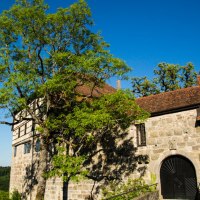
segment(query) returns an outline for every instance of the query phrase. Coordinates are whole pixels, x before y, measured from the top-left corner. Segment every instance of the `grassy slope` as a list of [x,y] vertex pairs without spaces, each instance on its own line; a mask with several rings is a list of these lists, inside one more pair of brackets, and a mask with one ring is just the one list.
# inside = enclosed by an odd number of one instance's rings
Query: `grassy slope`
[[9,182],[10,176],[8,173],[7,175],[1,176],[0,177],[0,191],[8,191],[9,189]]
[[0,200],[9,200],[9,192],[8,194],[9,188],[10,172],[10,167],[0,167]]
[[9,191],[9,187],[10,173],[10,167],[0,167],[0,191]]
[[0,200],[9,200],[9,193],[4,191],[0,191]]

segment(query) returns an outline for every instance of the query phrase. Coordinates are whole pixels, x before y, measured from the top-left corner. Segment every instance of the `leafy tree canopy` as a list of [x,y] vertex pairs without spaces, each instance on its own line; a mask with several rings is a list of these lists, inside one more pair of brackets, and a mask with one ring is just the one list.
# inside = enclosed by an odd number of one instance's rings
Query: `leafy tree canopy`
[[9,189],[10,172],[10,167],[0,167],[0,191],[8,191]]
[[165,92],[174,90],[182,88],[190,87],[196,84],[197,78],[196,80],[197,74],[197,72],[195,72],[194,66],[192,63],[188,63],[184,66],[182,66],[175,64],[164,63],[160,63],[154,71],[155,78],[152,81],[147,79],[147,77],[140,77],[142,78],[136,77],[132,78],[132,84],[133,92],[137,97],[146,96],[153,94],[157,94],[161,92]]
[[[135,104],[134,99],[131,95],[121,91],[106,95],[94,95],[93,91],[97,88],[104,88],[106,80],[114,76],[118,76],[124,78],[130,69],[123,61],[115,57],[109,52],[108,45],[98,33],[92,32],[93,21],[91,17],[91,12],[84,0],[80,0],[76,3],[67,8],[59,8],[56,13],[48,13],[48,5],[44,4],[43,0],[17,0],[15,4],[8,10],[3,12],[0,16],[0,80],[1,84],[0,93],[0,108],[14,118],[14,122],[2,121],[1,123],[12,125],[19,123],[24,120],[33,120],[40,134],[41,148],[39,156],[40,163],[38,169],[36,178],[38,183],[36,199],[41,200],[44,196],[46,179],[43,175],[48,171],[48,176],[60,175],[67,182],[72,178],[78,177],[81,175],[100,180],[118,177],[120,173],[129,171],[124,167],[127,163],[121,160],[121,168],[117,166],[115,158],[123,152],[132,152],[124,149],[131,145],[130,140],[126,140],[125,146],[121,145],[117,145],[119,141],[125,138],[126,130],[134,120],[144,120],[149,115],[141,109]],[[25,116],[22,114],[16,118],[16,113],[24,108],[29,115]],[[115,163],[116,168],[109,171],[107,165],[102,165],[107,162],[111,164]],[[94,162],[93,157],[99,154],[99,164],[92,165]],[[30,103],[34,100],[38,112],[35,112]],[[47,169],[47,162],[51,162],[51,167]],[[101,160],[103,153],[105,160]],[[118,174],[117,169],[122,169]],[[30,166],[32,171],[33,166]]]
[[0,166],[0,176],[10,175],[8,174],[10,174],[10,167],[4,167]]

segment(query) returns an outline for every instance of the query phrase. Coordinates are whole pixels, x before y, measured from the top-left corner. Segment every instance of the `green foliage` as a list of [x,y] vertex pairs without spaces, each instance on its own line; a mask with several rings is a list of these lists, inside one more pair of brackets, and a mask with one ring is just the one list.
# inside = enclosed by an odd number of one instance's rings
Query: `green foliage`
[[147,96],[153,94],[157,94],[158,92],[158,88],[157,90],[156,84],[147,79],[147,77],[136,77],[132,78],[132,83],[133,93],[135,94],[139,94],[141,96]]
[[0,176],[10,175],[10,167],[0,167]]
[[72,91],[77,84],[77,80],[91,83],[95,81],[90,79],[86,80],[85,76],[81,78],[80,73],[89,77],[96,77],[101,82],[114,75],[123,76],[130,68],[121,60],[112,56],[107,49],[108,45],[99,34],[93,33],[90,28],[93,23],[91,16],[91,12],[85,1],[81,0],[74,4],[68,8],[61,8],[55,13],[47,13],[48,6],[44,4],[42,0],[34,1],[25,1],[19,0],[11,9],[2,13],[0,17],[0,26],[1,24],[0,36],[1,40],[0,45],[0,55],[1,59],[0,66],[0,79],[3,86],[0,90],[0,101],[1,107],[7,107],[13,111],[25,108],[30,99],[47,94],[47,90],[50,92],[60,92],[64,90],[68,92]]
[[[113,155],[119,155],[127,146],[132,147],[130,141],[124,139],[127,132],[126,130],[134,120],[145,120],[149,115],[136,105],[134,99],[130,94],[121,91],[107,95],[103,95],[102,91],[107,80],[114,76],[121,78],[126,78],[126,74],[130,69],[125,62],[120,59],[115,57],[109,52],[108,45],[103,39],[99,33],[94,33],[92,28],[93,22],[90,9],[84,0],[80,0],[67,8],[60,8],[54,13],[48,13],[48,5],[44,4],[44,0],[19,0],[8,10],[3,12],[0,16],[0,82],[1,86],[0,91],[0,109],[7,110],[8,114],[13,117],[15,123],[19,123],[24,120],[34,121],[36,127],[36,131],[40,131],[41,151],[39,159],[41,163],[38,174],[41,174],[40,180],[45,182],[41,172],[46,172],[47,166],[43,163],[47,163],[45,151],[49,151],[51,166],[46,176],[54,176],[58,175],[63,177],[65,181],[81,176],[89,176],[88,172],[92,173],[96,170],[84,170],[94,164],[93,159],[100,152],[99,147],[102,147],[101,153],[108,153],[116,151]],[[16,119],[16,113],[26,108],[29,117],[27,118],[22,115]],[[34,100],[38,110],[39,114],[34,110],[30,103]],[[117,146],[117,141],[125,141],[123,146]],[[128,152],[132,152],[135,148],[130,148],[125,150]],[[113,143],[112,151],[107,151],[110,150],[109,143]],[[102,162],[103,155],[99,155],[99,160]],[[1,122],[10,125],[14,125],[9,122]],[[42,184],[38,183],[39,187],[44,187]],[[123,167],[124,172],[128,168]],[[105,177],[102,173],[100,177]],[[109,171],[105,170],[101,173]]]
[[178,65],[164,63],[160,63],[159,65],[158,63],[158,69],[156,69],[155,68],[154,73],[156,77],[154,80],[154,81],[158,86],[159,84],[160,91],[164,91],[165,92],[175,90],[180,88],[179,86],[179,82],[178,77],[179,79],[180,66]]
[[9,184],[10,176],[8,175],[4,175],[6,176],[0,176],[0,190],[7,191],[9,190]]
[[0,167],[0,190],[3,191],[8,191],[9,189],[10,172],[10,167]]
[[[79,177],[88,175],[89,171],[85,169],[86,165],[91,159],[92,156],[98,152],[97,145],[101,147],[102,134],[105,137],[116,137],[119,131],[123,134],[133,121],[139,120],[143,121],[150,115],[140,108],[134,101],[133,95],[129,93],[120,90],[115,93],[106,95],[93,100],[92,102],[76,102],[76,106],[73,107],[73,112],[65,112],[65,110],[60,111],[57,116],[55,112],[48,118],[47,127],[54,130],[54,132],[59,132],[61,128],[65,127],[64,134],[59,137],[61,143],[57,147],[57,155],[55,155],[52,161],[53,168],[51,170],[48,174],[49,177],[56,175],[62,176],[65,181],[70,177],[72,179],[77,179],[77,175]],[[65,147],[60,147],[63,141],[67,141]],[[118,128],[118,131],[114,132],[112,131]],[[66,154],[66,145],[68,150],[67,155]],[[124,139],[120,136],[122,141]]]
[[11,199],[9,200],[21,200],[22,199],[20,193],[16,190],[14,190],[11,195]]
[[156,174],[152,173],[151,174],[151,184],[155,184],[157,179]]
[[195,85],[197,81],[197,74],[194,70],[194,65],[192,63],[188,63],[186,66],[182,66],[181,69],[182,76],[180,78],[182,85],[182,87],[186,87],[184,88],[189,87]]
[[10,200],[9,197],[9,192],[1,191],[0,189],[0,200]]
[[63,181],[68,181],[69,176],[72,179],[70,180],[78,181],[86,175],[88,174],[88,172],[87,170],[83,168],[83,162],[85,161],[85,157],[83,156],[72,156],[66,155],[66,151],[65,148],[58,146],[57,148],[58,152],[53,158],[52,165],[53,163],[54,168],[50,171],[47,173],[47,177],[59,176],[62,177]]
[[14,192],[10,195],[11,197],[10,199],[9,196],[9,192],[1,191],[0,189],[0,200],[21,200],[21,196],[19,192],[17,190],[13,191]]
[[152,94],[156,94],[161,92],[165,92],[175,90],[180,88],[184,88],[193,86],[196,84],[197,80],[196,78],[197,74],[194,69],[194,65],[191,63],[189,63],[185,66],[181,66],[176,64],[160,63],[154,71],[155,78],[151,81],[144,77],[139,78],[137,77],[132,78],[132,83],[133,93],[137,96],[147,96]]
[[[155,191],[157,187],[153,186],[148,186],[143,179],[130,179],[126,182],[119,183],[114,181],[109,184],[109,185],[104,187],[102,190],[103,199],[107,199],[108,198],[113,197],[112,200],[122,200],[126,199],[127,200],[131,200],[134,198],[149,192]],[[114,197],[115,196],[117,197]]]

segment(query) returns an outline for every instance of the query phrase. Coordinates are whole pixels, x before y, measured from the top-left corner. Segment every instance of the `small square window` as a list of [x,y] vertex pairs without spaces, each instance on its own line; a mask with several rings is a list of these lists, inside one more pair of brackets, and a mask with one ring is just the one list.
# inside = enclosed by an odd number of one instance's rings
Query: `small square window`
[[38,138],[35,145],[35,151],[38,152],[40,151],[40,140]]
[[17,146],[15,146],[14,149],[14,157],[16,157],[17,153]]
[[34,121],[32,121],[32,125],[31,130],[34,134],[35,132],[35,125]]
[[27,122],[24,126],[24,136],[27,132]]
[[200,107],[198,108],[197,109],[197,114],[195,127],[196,127],[200,126]]
[[18,131],[18,139],[20,137],[20,133],[21,131],[19,126]]
[[31,148],[31,144],[32,143],[28,142],[24,144],[24,154],[26,154],[30,153]]
[[138,124],[136,125],[137,135],[137,146],[146,146],[146,137],[145,124],[144,123],[142,124]]

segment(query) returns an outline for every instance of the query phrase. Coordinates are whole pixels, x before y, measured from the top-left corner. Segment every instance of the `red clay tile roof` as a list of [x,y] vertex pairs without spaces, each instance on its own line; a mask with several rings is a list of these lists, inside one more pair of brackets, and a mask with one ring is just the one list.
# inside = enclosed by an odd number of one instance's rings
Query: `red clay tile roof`
[[200,105],[200,86],[193,86],[195,87],[191,87],[180,89],[173,91],[161,93],[156,95],[152,95],[145,97],[143,97],[136,99],[137,104],[145,110],[151,113],[152,114],[164,112],[167,112],[184,108]]
[[[92,93],[92,96],[97,97],[98,97],[104,94],[107,94],[116,92],[116,89],[111,86],[107,84],[105,84],[101,87],[95,87]],[[92,88],[90,86],[84,85],[82,86],[78,86],[76,90],[78,92],[82,94],[82,95],[86,95],[86,96],[91,94],[91,92]]]
[[[174,91],[166,92],[154,95],[146,96],[148,97],[143,97],[136,99],[137,104],[145,110],[149,112],[154,115],[155,114],[163,113],[181,109],[186,108],[192,107],[200,105],[200,86],[193,86],[195,87],[191,87],[179,89]],[[93,91],[92,95],[96,97],[98,97],[104,94],[112,93],[116,92],[116,89],[111,86],[107,84],[105,84],[102,88],[96,87]],[[80,86],[77,88],[77,92],[79,92],[83,95],[89,95],[91,92],[91,87],[84,85],[85,86]]]

